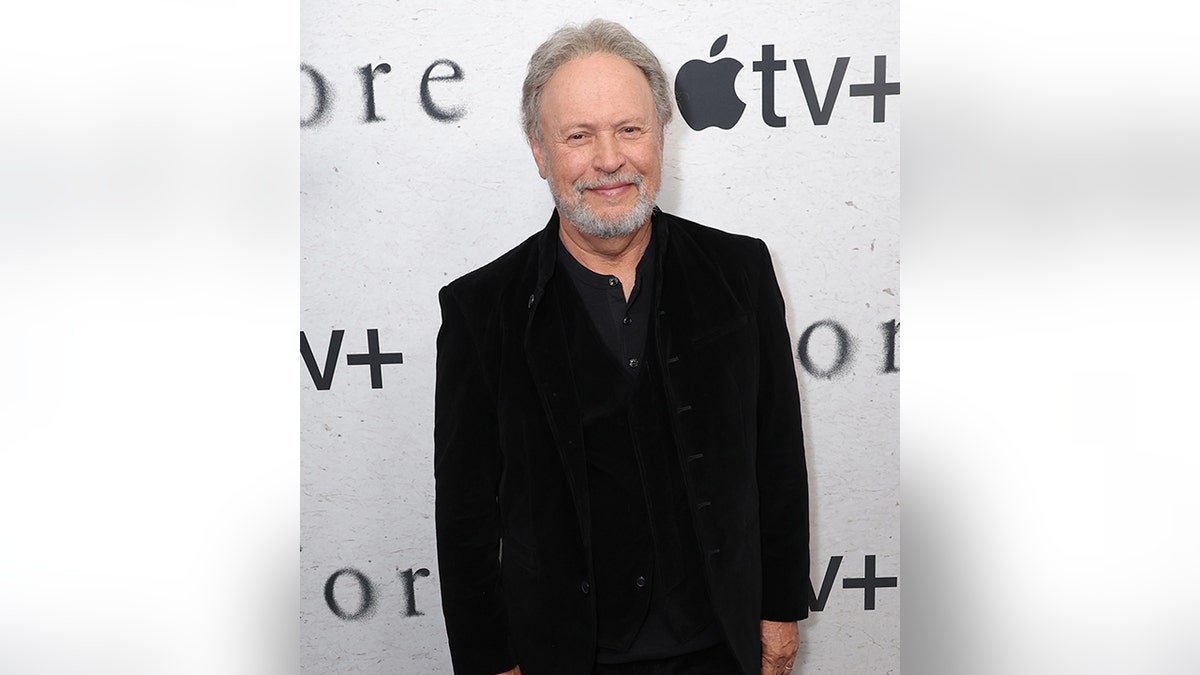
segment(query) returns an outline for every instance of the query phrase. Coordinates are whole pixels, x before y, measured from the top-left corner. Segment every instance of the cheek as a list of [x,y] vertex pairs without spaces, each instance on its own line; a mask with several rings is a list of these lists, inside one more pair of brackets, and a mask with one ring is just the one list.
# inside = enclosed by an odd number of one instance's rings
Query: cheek
[[657,155],[653,155],[645,158],[638,167],[639,171],[644,177],[648,184],[656,185],[660,182],[661,163]]
[[549,167],[556,181],[570,183],[577,179],[579,174],[577,158],[568,153],[560,153],[550,158]]
[[641,150],[637,155],[636,164],[639,171],[646,175],[657,175],[660,169],[661,163],[661,155],[656,146],[652,146],[639,149]]

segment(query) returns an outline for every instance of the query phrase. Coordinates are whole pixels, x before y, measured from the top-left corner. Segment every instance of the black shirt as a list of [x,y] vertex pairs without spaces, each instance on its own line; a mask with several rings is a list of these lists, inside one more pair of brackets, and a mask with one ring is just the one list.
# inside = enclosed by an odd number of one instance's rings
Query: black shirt
[[647,248],[637,266],[635,285],[626,302],[623,285],[616,276],[596,273],[580,264],[566,249],[560,239],[559,243],[559,259],[573,282],[602,340],[630,377],[635,379],[640,369],[651,313],[653,285],[655,237],[652,236]]

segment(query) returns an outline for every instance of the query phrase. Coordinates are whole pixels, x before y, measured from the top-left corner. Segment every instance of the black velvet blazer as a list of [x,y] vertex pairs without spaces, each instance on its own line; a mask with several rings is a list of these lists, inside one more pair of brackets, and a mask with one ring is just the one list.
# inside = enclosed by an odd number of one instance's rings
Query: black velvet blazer
[[[442,325],[438,335],[435,422],[436,530],[441,593],[454,671],[460,675],[493,675],[519,664],[524,675],[587,675],[593,667],[596,629],[587,481],[578,400],[589,393],[575,387],[556,295],[547,282],[555,270],[559,221],[555,212],[544,229],[493,262],[451,283],[440,292]],[[656,210],[653,217],[668,227],[665,246],[656,244],[655,343],[671,420],[715,612],[745,675],[760,673],[759,620],[791,621],[807,617],[806,588],[809,579],[808,494],[797,383],[782,298],[764,242],[723,232]]]

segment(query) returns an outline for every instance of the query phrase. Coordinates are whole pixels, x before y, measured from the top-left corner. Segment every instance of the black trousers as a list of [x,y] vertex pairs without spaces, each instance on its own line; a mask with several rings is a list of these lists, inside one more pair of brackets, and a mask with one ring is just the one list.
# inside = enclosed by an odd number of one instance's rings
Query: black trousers
[[742,675],[736,660],[723,641],[715,646],[680,656],[619,664],[596,664],[591,675]]

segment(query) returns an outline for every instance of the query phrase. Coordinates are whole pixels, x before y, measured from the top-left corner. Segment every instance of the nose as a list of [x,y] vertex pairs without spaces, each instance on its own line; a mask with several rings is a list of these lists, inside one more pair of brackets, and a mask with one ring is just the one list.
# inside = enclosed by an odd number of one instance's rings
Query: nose
[[615,135],[605,134],[597,134],[595,145],[595,154],[593,160],[593,167],[596,171],[609,174],[618,172],[625,165],[625,159],[618,140]]

